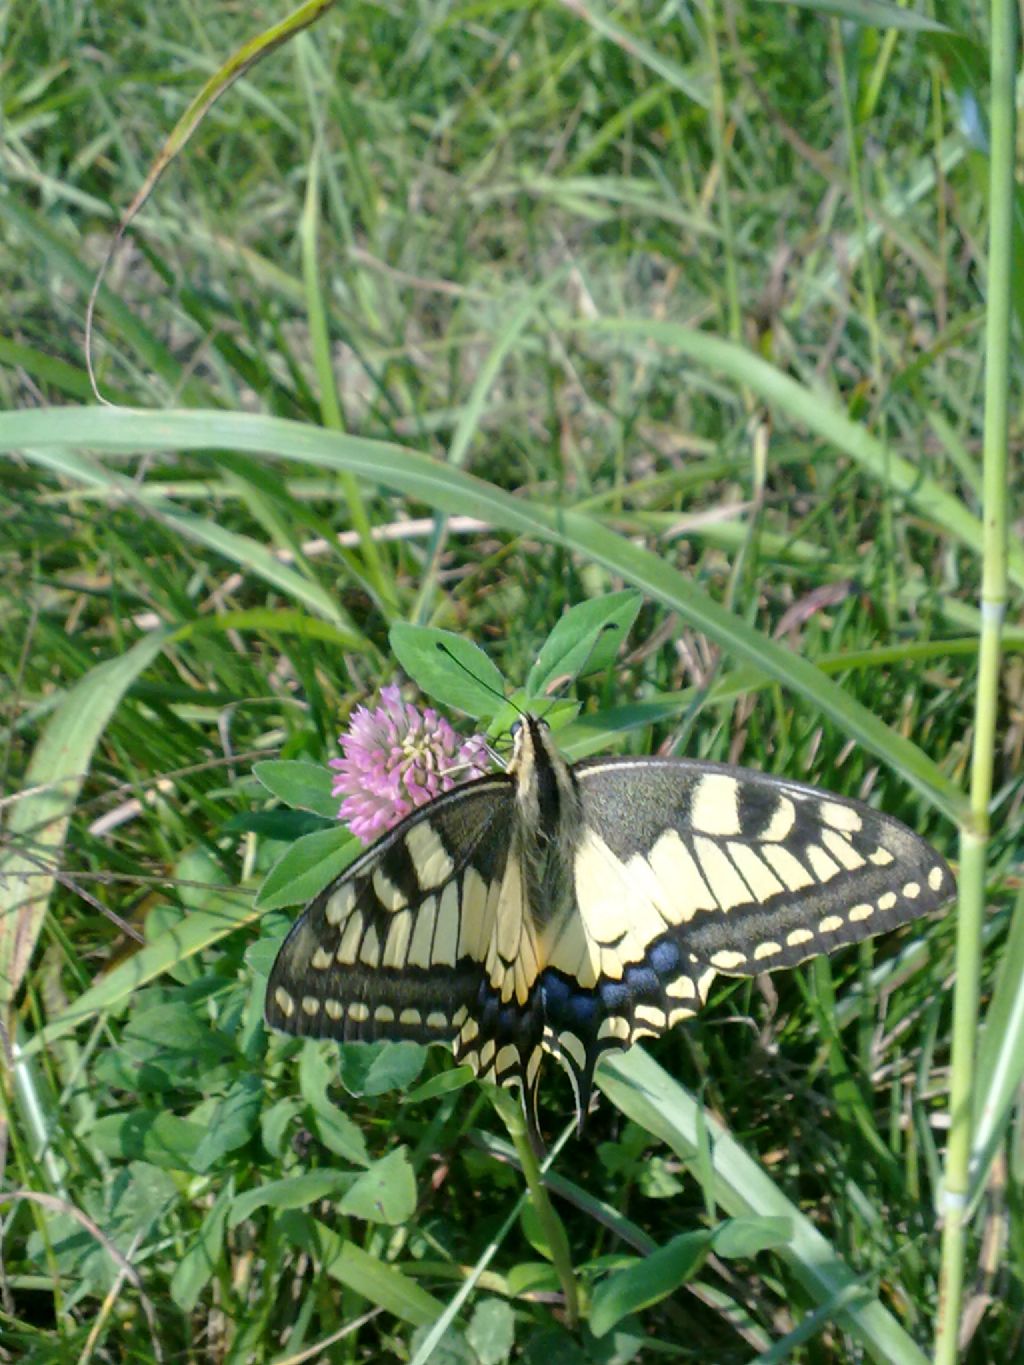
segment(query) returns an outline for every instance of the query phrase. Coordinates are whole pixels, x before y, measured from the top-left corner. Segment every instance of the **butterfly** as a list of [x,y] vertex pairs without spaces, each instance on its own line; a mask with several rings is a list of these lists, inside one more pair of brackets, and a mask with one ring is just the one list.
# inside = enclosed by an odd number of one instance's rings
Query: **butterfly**
[[537,1096],[545,1056],[554,1056],[571,1078],[579,1128],[589,1107],[595,1068],[602,1054],[663,1033],[702,1008],[715,975],[746,976],[782,968],[899,926],[940,906],[955,890],[951,870],[928,843],[900,822],[859,802],[757,771],[674,757],[597,757],[570,765],[559,753],[545,721],[527,713],[513,727],[513,755],[506,770],[459,786],[415,810],[369,848],[305,909],[280,948],[268,982],[265,1018],[276,1030],[346,1041],[401,1039],[447,1044],[480,1078],[520,1089],[530,1137],[539,1144]]

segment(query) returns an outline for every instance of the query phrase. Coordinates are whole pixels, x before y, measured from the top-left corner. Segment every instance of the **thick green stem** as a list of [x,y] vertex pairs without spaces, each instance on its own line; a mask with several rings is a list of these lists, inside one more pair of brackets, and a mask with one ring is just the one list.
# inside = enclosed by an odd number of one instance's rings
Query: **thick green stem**
[[563,1289],[567,1324],[573,1330],[579,1322],[579,1300],[568,1240],[564,1226],[554,1209],[543,1181],[536,1153],[530,1141],[522,1108],[507,1091],[494,1087],[491,1092],[491,1099],[506,1127],[517,1152],[530,1195],[531,1202],[543,1229],[553,1264]]
[[935,1365],[956,1365],[962,1307],[974,1070],[977,1038],[981,957],[981,928],[984,911],[990,800],[992,789],[1001,652],[1001,635],[1007,588],[1007,451],[1014,176],[1016,15],[1014,0],[992,0],[990,201],[985,398],[982,614],[971,783],[971,826],[962,830],[960,887],[950,1093],[950,1131],[940,1209],[943,1219],[942,1261],[935,1347]]

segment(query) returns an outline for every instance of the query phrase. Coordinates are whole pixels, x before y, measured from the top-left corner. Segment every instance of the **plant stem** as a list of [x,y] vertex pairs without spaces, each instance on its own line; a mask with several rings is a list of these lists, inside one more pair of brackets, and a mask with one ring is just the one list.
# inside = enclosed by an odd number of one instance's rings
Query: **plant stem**
[[543,1229],[552,1261],[563,1289],[566,1315],[566,1325],[573,1331],[579,1320],[579,1300],[568,1240],[563,1223],[554,1210],[542,1178],[537,1156],[530,1141],[522,1108],[508,1092],[497,1087],[491,1087],[490,1096],[495,1108],[504,1122],[517,1153],[530,1194],[531,1202]]
[[950,1092],[950,1131],[940,1208],[943,1228],[940,1286],[935,1345],[935,1365],[956,1365],[962,1304],[974,1069],[978,1022],[981,944],[1001,653],[1001,634],[1007,594],[1007,446],[1014,177],[1016,13],[1013,0],[991,0],[990,177],[990,227],[988,269],[983,496],[983,552],[980,647],[970,791],[971,824],[961,829],[961,865]]

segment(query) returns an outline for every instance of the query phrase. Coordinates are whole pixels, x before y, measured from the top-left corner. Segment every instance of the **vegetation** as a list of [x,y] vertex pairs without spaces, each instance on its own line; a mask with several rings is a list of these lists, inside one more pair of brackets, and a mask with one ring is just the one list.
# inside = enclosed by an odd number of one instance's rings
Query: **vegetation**
[[[978,12],[956,6],[938,23],[872,0],[808,8],[567,4],[333,7],[222,91],[227,57],[284,16],[268,7],[104,5],[34,0],[0,19],[4,70],[0,257],[8,323],[0,342],[4,820],[0,916],[0,1005],[5,1010],[0,1353],[11,1359],[627,1362],[665,1357],[706,1362],[1013,1361],[1024,1351],[1024,1242],[1019,1111],[1024,930],[1019,912],[1022,631],[997,629],[1003,600],[1018,608],[1024,557],[1015,538],[1007,552],[1006,398],[1024,293],[1011,274],[1013,14],[996,4],[993,82]],[[600,1104],[577,1140],[567,1085],[549,1080],[540,1117],[553,1151],[543,1195],[510,1111],[454,1070],[443,1051],[308,1044],[264,1031],[262,993],[277,944],[309,891],[301,871],[255,892],[295,839],[340,840],[318,812],[283,805],[252,772],[258,760],[328,762],[351,709],[400,677],[389,634],[398,622],[441,626],[483,646],[507,680],[524,681],[567,609],[630,588],[643,598],[626,647],[573,685],[580,713],[562,733],[570,757],[610,748],[683,752],[762,768],[870,800],[923,832],[962,869],[961,937],[953,914],[788,974],[716,985],[699,1021],[602,1069]],[[113,233],[184,110],[210,79],[218,94],[141,209],[98,293],[93,359],[105,406],[91,394],[83,346],[86,301]]]

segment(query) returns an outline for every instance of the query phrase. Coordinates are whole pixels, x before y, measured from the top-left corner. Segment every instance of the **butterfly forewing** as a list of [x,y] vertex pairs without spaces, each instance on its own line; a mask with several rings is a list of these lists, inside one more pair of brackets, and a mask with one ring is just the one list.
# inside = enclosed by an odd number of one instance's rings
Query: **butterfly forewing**
[[276,959],[267,988],[266,1019],[272,1026],[291,1032],[350,1041],[396,1038],[451,1043],[477,1003],[485,972],[479,946],[479,926],[505,875],[509,852],[507,830],[516,808],[510,779],[499,774],[456,789],[410,815],[356,861],[314,901],[294,925]]
[[312,903],[292,928],[276,959],[268,985],[265,1015],[269,1025],[290,1032],[351,1042],[387,1039],[446,1044],[481,1077],[536,1093],[543,1022],[537,981],[538,965],[518,854],[518,809],[510,777],[486,777],[451,792],[411,814],[353,864]]

